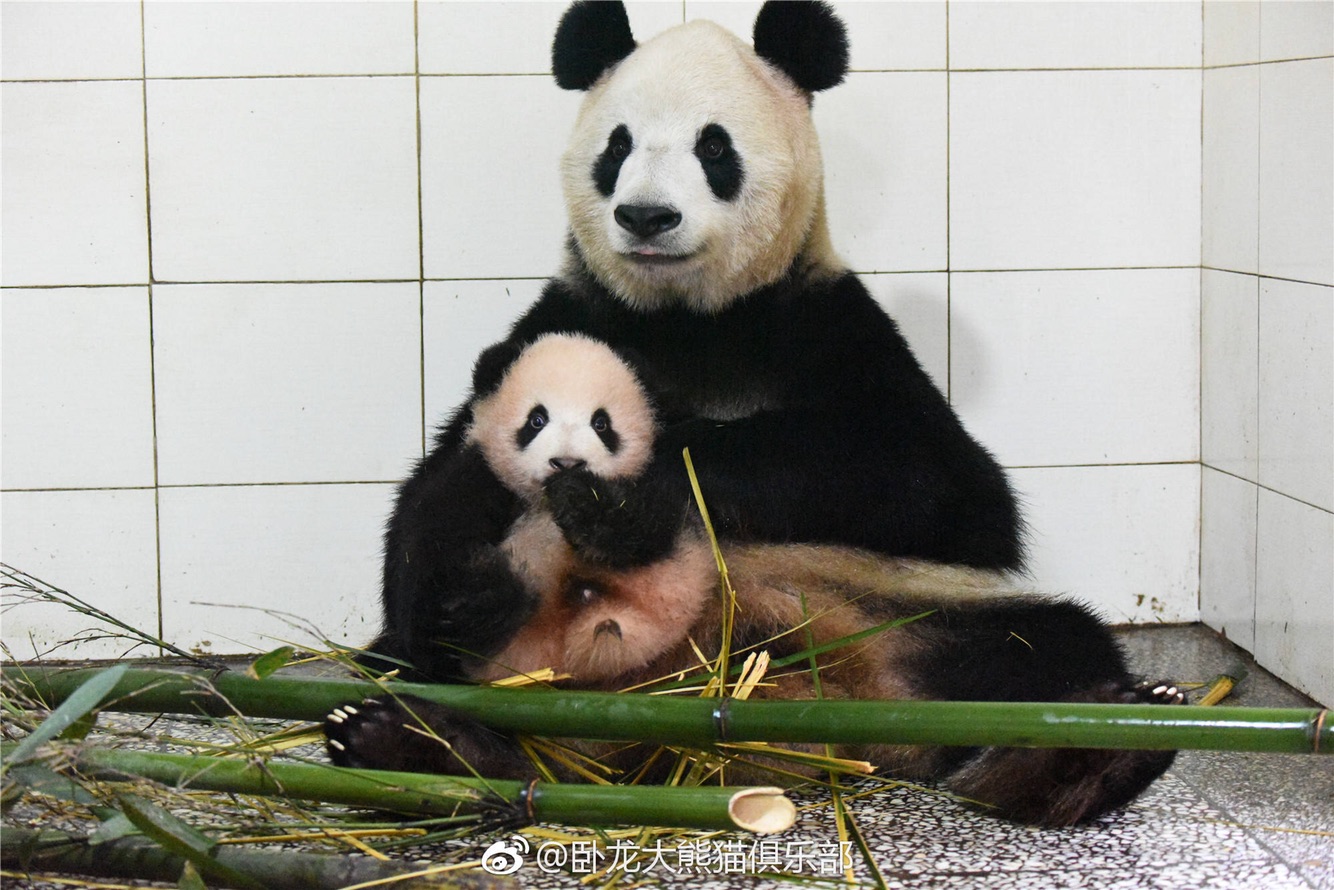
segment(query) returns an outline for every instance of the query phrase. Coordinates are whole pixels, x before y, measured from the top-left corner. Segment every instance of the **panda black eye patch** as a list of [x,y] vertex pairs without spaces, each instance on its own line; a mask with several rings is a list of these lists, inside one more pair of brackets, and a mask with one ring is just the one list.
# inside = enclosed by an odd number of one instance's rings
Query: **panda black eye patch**
[[744,173],[740,157],[734,149],[729,133],[720,125],[711,123],[705,126],[699,134],[694,150],[704,172],[710,188],[720,200],[731,201],[739,194],[744,177]]
[[598,409],[591,417],[590,426],[610,453],[614,454],[618,451],[620,444],[620,436],[613,428],[610,416],[605,409]]
[[621,166],[633,149],[633,141],[628,128],[623,124],[617,126],[610,134],[607,145],[594,164],[592,173],[595,186],[604,197],[610,197],[614,191]]
[[521,449],[526,448],[537,436],[549,421],[549,414],[543,405],[537,405],[529,413],[523,425],[516,433],[516,444]]

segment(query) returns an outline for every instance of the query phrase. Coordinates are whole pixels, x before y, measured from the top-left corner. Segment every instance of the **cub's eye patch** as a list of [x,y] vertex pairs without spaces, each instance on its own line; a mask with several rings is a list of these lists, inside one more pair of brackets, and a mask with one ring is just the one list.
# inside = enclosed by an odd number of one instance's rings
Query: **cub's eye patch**
[[529,413],[524,424],[518,431],[516,435],[516,443],[520,449],[526,448],[546,426],[549,421],[549,413],[543,405],[537,405]]
[[620,449],[620,436],[613,428],[612,422],[609,413],[604,409],[597,409],[590,419],[590,426],[610,453],[614,454]]
[[614,192],[619,172],[623,163],[633,150],[633,141],[628,127],[622,124],[617,126],[610,134],[606,147],[593,166],[592,176],[596,189],[605,197],[610,197]]

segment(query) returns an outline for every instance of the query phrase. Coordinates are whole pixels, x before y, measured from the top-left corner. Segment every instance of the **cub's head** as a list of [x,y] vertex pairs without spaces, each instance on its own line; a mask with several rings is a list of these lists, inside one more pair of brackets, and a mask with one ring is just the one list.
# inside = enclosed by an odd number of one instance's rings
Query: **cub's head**
[[479,446],[492,470],[509,489],[531,500],[539,496],[544,480],[560,470],[583,468],[604,479],[638,476],[651,458],[657,428],[654,404],[630,364],[604,343],[581,335],[551,334],[538,339],[516,354],[514,348],[504,344],[488,349],[479,359],[474,374],[474,400],[467,440]]
[[799,254],[812,267],[837,269],[824,220],[822,161],[810,111],[812,93],[839,84],[847,70],[848,50],[844,26],[825,4],[812,2],[766,3],[755,21],[753,48],[710,21],[689,21],[637,47],[621,3],[577,2],[566,12],[553,43],[553,71],[560,87],[588,91],[562,162],[562,178],[573,237],[588,268],[608,288],[635,307],[649,309],[677,302],[700,312],[717,312],[741,295],[780,279]]

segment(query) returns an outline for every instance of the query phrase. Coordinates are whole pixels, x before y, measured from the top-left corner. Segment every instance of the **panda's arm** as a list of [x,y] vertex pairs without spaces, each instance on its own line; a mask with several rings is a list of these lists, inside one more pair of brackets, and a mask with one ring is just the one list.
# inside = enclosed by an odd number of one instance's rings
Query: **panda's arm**
[[460,666],[468,654],[484,656],[506,641],[528,617],[535,605],[498,548],[521,508],[517,497],[498,481],[478,449],[466,446],[451,453],[436,450],[402,488],[385,539],[384,601],[387,625],[385,634],[371,649],[411,662],[418,678],[447,679],[461,676]]

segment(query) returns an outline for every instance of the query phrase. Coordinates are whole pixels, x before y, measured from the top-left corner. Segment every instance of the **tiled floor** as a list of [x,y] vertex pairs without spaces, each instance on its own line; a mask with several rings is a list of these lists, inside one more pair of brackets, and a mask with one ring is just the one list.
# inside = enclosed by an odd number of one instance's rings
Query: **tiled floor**
[[[1129,810],[1090,826],[1052,831],[1015,825],[965,810],[948,798],[922,789],[899,787],[856,800],[850,804],[888,888],[983,888],[989,890],[1068,888],[1183,890],[1334,890],[1334,757],[1184,752],[1167,775]],[[1141,674],[1204,682],[1241,660],[1251,673],[1226,704],[1289,707],[1313,704],[1256,666],[1244,654],[1203,627],[1142,627],[1125,631],[1122,637]],[[715,853],[693,863],[674,852],[641,877],[676,886],[716,888],[793,887],[791,880],[756,874],[748,859],[758,851],[754,838],[731,836],[701,842]],[[829,807],[815,806],[803,811],[795,828],[766,841],[782,867],[804,878],[826,878],[813,886],[833,887],[831,871],[813,858],[803,862],[799,850],[838,849]],[[543,869],[530,860],[515,875],[523,887],[579,888],[581,875]],[[433,860],[474,861],[500,834],[432,848]],[[205,727],[174,720],[154,727],[156,733],[209,733]],[[863,886],[873,886],[873,875],[854,853],[855,873]],[[36,888],[48,886],[6,878],[6,888]],[[819,804],[816,796],[798,802]],[[731,850],[731,860],[717,854]]]

